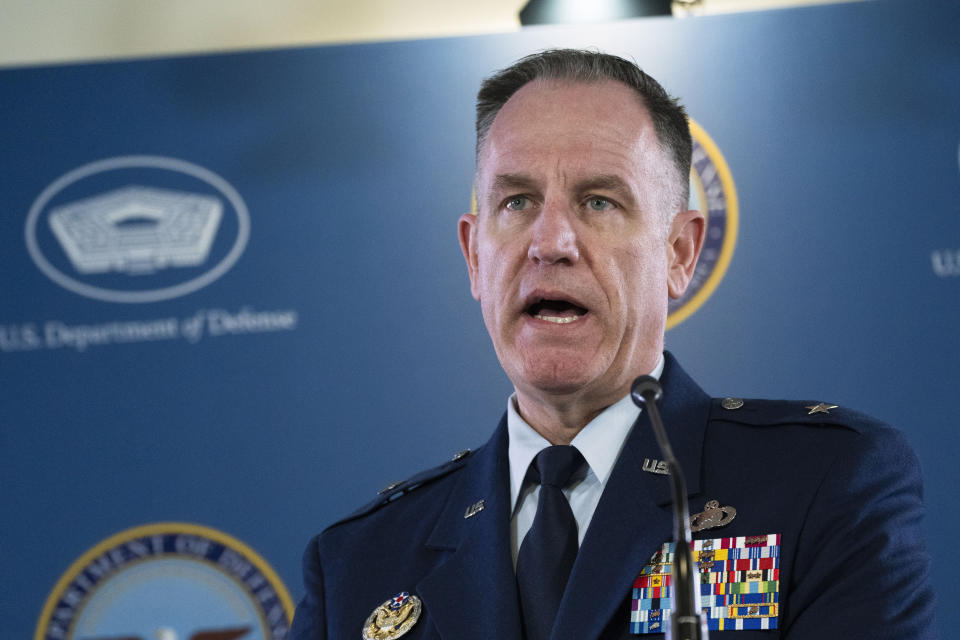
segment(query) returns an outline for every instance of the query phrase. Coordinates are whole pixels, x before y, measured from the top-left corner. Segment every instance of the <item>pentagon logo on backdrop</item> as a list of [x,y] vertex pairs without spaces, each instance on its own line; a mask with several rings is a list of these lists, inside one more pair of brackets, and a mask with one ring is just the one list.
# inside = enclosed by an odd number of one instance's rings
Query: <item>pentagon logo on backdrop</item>
[[690,208],[701,211],[706,217],[706,235],[703,249],[693,277],[684,295],[676,300],[670,300],[667,328],[675,326],[693,314],[713,293],[722,279],[733,256],[738,228],[738,205],[732,175],[719,149],[703,128],[690,119],[690,128],[693,140],[692,166],[690,180]]
[[286,588],[272,568],[257,553],[237,539],[211,528],[186,523],[160,523],[128,529],[101,542],[81,556],[62,576],[46,601],[33,640],[284,640],[293,614],[293,604]]
[[195,266],[205,262],[220,221],[222,205],[219,199],[205,195],[135,186],[129,186],[53,209],[49,218],[51,229],[77,272],[84,273],[104,273],[112,270],[134,274],[147,273],[174,266]]
[[49,185],[36,199],[27,217],[25,235],[28,252],[39,269],[54,282],[75,293],[103,301],[127,303],[155,302],[185,295],[206,286],[228,271],[242,254],[249,236],[249,215],[241,195],[221,177],[204,168],[182,160],[155,156],[124,156],[94,162],[72,170]]

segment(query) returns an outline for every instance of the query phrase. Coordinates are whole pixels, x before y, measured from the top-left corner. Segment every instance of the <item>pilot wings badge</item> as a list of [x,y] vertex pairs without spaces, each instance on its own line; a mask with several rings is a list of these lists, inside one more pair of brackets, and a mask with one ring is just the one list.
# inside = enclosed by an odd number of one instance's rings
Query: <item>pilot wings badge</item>
[[404,591],[383,603],[374,610],[364,623],[362,633],[363,640],[391,640],[403,636],[412,628],[419,618],[422,606],[419,598]]

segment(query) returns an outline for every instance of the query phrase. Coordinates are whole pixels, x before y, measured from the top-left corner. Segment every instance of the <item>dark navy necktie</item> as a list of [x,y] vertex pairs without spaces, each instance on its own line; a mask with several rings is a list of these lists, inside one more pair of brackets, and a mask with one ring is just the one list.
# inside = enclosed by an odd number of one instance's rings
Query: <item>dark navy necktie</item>
[[531,469],[534,479],[541,484],[536,514],[532,526],[522,542],[518,555],[517,576],[527,640],[546,640],[550,635],[568,579],[578,551],[578,527],[570,506],[561,490],[569,484],[573,473],[586,462],[581,453],[573,446],[550,446],[540,451],[534,460]]

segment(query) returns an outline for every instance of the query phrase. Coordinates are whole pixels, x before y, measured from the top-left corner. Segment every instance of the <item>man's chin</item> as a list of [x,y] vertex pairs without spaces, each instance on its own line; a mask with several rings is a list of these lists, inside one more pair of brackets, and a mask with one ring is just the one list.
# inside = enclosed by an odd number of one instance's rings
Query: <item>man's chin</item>
[[570,360],[559,362],[552,362],[540,360],[525,367],[519,380],[515,381],[517,387],[526,389],[532,393],[538,392],[542,394],[559,396],[576,394],[589,386],[596,376],[591,374],[589,363],[580,363]]

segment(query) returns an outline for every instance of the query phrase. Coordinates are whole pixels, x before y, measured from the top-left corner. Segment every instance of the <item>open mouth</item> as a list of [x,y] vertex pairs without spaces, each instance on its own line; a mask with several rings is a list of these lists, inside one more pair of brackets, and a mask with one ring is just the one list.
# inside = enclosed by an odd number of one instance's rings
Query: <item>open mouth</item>
[[526,312],[529,315],[537,319],[557,324],[566,324],[574,322],[584,317],[588,312],[586,309],[566,300],[558,299],[540,299],[527,307]]

